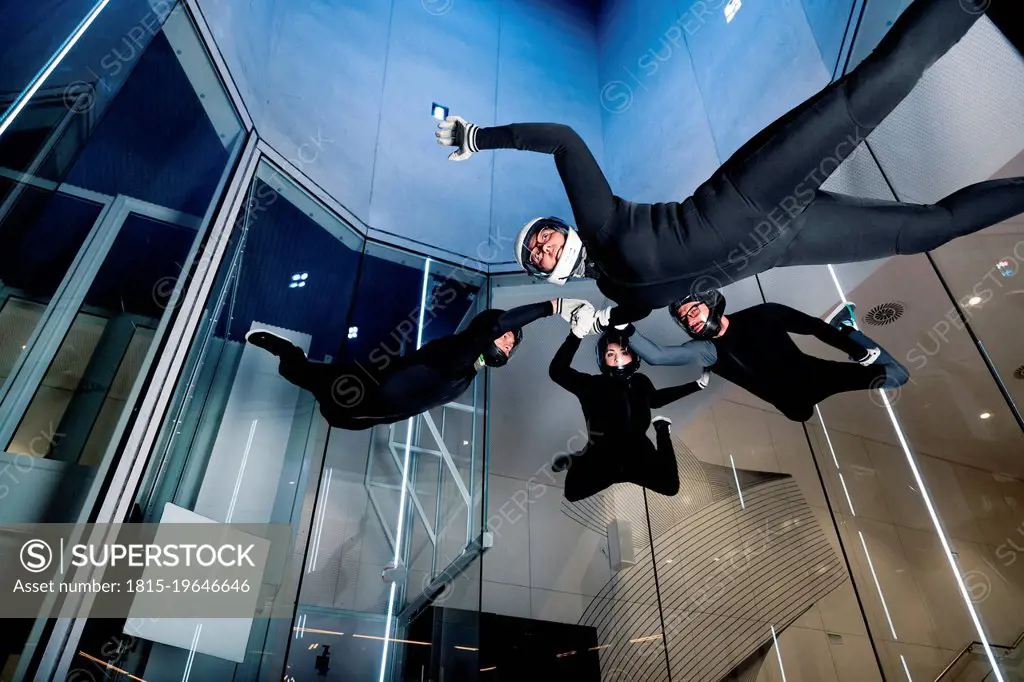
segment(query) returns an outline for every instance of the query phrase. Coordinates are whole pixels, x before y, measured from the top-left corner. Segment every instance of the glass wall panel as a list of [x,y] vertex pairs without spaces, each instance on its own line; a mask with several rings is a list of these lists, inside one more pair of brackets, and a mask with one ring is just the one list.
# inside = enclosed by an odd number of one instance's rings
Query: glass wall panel
[[[137,521],[158,523],[170,507],[184,511],[198,518],[220,522],[293,524],[296,544],[290,572],[282,568],[278,580],[296,580],[306,563],[303,586],[316,585],[329,564],[330,549],[319,555],[327,505],[348,502],[341,484],[332,487],[331,468],[320,469],[330,437],[313,396],[278,375],[278,359],[244,340],[247,333],[254,328],[270,329],[298,344],[312,361],[330,363],[347,337],[349,304],[354,291],[363,240],[346,225],[331,217],[321,205],[264,162],[258,170],[212,290],[143,485],[136,497]],[[175,669],[179,677],[187,667],[201,679],[226,678],[259,679],[281,675],[285,651],[293,640],[292,622],[256,617],[247,633],[246,656],[240,663],[186,650],[169,642],[158,621],[144,632],[134,632],[129,624],[89,620],[82,650],[96,657],[93,649],[120,632],[138,643],[118,666],[145,680]],[[265,584],[267,614],[281,586]],[[87,670],[91,664],[84,656],[76,665]],[[305,555],[308,538],[314,555]]]
[[[960,309],[962,315],[982,344],[1019,413],[1024,407],[1024,359],[1021,352],[1021,321],[1024,310],[1024,273],[1024,217],[1018,216],[993,227],[959,239],[936,250],[932,256],[941,276]],[[999,178],[1024,176],[1024,152],[993,176]],[[953,325],[962,326],[964,322],[959,315],[951,314]]]
[[[36,95],[0,135],[0,433],[0,468],[4,478],[0,496],[0,517],[4,522],[75,521],[89,519],[108,473],[117,462],[117,447],[135,415],[131,409],[145,393],[147,379],[176,308],[168,304],[176,279],[187,277],[196,261],[213,208],[238,156],[245,133],[186,11],[167,3],[108,3]],[[0,646],[2,679],[28,679],[37,643],[46,641],[47,621],[10,621],[11,633]],[[54,12],[53,24],[27,31],[36,37],[60,25],[72,3],[45,3],[17,13]],[[3,50],[24,51],[29,42],[3,42]],[[4,57],[4,78],[15,77]],[[5,21],[3,31],[16,30]]]
[[[38,301],[48,304],[64,283],[82,248],[96,236],[90,231],[101,210],[120,194],[201,219],[211,202],[225,168],[239,148],[243,131],[185,11],[171,2],[134,1],[108,4],[29,103],[0,135],[0,238],[6,246],[0,260],[0,288],[31,292]],[[34,5],[17,13],[33,13],[41,9]],[[26,355],[34,346],[24,343]]]
[[[934,679],[964,648],[981,638],[956,578],[958,573],[989,641],[1011,649],[1024,627],[1024,588],[1014,570],[996,555],[1005,552],[1019,522],[1015,511],[1024,494],[1020,454],[1024,449],[1024,438],[968,334],[950,322],[956,311],[925,255],[879,261],[871,267],[841,265],[834,270],[847,298],[857,303],[857,321],[862,331],[912,371],[909,383],[891,391],[863,390],[835,395],[822,403],[807,429],[861,596],[873,638],[887,677],[905,676],[904,665],[914,679]],[[765,297],[824,318],[840,301],[840,295],[826,267],[781,270],[763,278]],[[811,337],[794,337],[805,352],[838,361],[849,360]],[[972,655],[957,660],[957,666],[988,666],[981,646]],[[933,509],[958,567],[955,575],[929,509]]]

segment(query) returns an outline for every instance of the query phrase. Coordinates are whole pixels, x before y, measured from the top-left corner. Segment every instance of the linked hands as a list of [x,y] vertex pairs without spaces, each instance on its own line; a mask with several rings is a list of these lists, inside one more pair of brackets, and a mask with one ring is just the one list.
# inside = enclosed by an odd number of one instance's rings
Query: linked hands
[[[602,333],[608,329],[610,325],[611,307],[598,310],[590,302],[580,299],[558,299],[556,304],[556,312],[569,323],[572,333],[581,339],[592,333]],[[625,330],[632,325],[616,325],[616,329]]]

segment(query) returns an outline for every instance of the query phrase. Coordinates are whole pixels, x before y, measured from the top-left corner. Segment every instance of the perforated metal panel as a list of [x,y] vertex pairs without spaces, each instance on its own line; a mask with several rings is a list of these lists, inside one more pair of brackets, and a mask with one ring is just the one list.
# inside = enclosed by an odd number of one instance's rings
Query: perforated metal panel
[[987,18],[982,18],[960,43],[928,71],[909,97],[895,110],[868,139],[901,201],[931,203],[969,184],[989,178],[1024,148],[1024,59]]

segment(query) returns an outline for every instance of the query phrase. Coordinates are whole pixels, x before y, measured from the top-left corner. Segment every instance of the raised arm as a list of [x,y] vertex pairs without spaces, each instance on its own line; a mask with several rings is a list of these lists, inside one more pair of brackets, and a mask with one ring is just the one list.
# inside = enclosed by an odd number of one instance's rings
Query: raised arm
[[555,308],[550,300],[537,303],[519,306],[506,311],[490,310],[484,311],[479,314],[470,322],[469,329],[482,338],[486,337],[491,342],[508,331],[521,328],[537,320],[554,314]]
[[648,339],[637,331],[632,336],[630,340],[630,347],[636,351],[643,361],[651,365],[686,365],[697,364],[703,367],[713,366],[717,361],[717,353],[714,345],[707,341],[690,341],[679,346],[661,346]]
[[554,155],[555,163],[573,211],[577,227],[584,239],[597,233],[604,225],[614,208],[614,197],[606,178],[593,155],[581,137],[570,126],[550,123],[525,123],[478,129],[475,135],[475,145],[479,150],[514,149]]
[[609,324],[616,326],[639,321],[646,318],[652,311],[650,307],[631,305],[618,305],[612,308],[611,307]]
[[560,386],[576,395],[582,393],[589,376],[571,367],[573,358],[580,345],[581,339],[570,332],[558,349],[549,366],[549,377]]
[[669,387],[661,389],[654,389],[650,401],[651,409],[657,409],[680,399],[702,390],[699,384],[695,381],[686,384]]
[[765,303],[763,307],[763,314],[782,325],[786,331],[798,334],[814,336],[823,342],[845,353],[850,357],[856,359],[862,358],[866,353],[864,348],[838,329],[820,319],[784,305],[775,303]]

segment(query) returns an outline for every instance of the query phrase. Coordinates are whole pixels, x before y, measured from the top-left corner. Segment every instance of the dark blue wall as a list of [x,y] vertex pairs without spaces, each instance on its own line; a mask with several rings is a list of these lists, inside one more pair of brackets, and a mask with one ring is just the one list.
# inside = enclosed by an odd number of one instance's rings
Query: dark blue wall
[[200,101],[163,34],[157,34],[105,114],[66,178],[67,183],[110,195],[123,194],[196,216],[204,216],[230,155],[212,125]]

